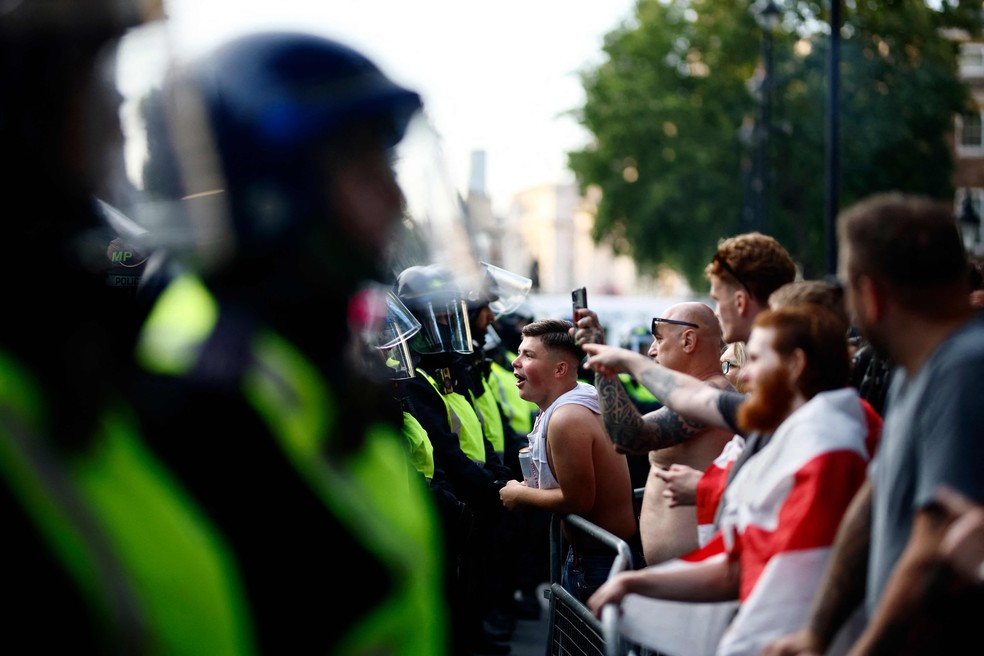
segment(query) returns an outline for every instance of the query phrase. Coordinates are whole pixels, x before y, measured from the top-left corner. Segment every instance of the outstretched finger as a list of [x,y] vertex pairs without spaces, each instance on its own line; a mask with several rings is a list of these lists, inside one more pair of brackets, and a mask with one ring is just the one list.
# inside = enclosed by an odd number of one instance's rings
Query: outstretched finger
[[935,496],[936,499],[950,514],[957,515],[965,513],[971,509],[974,505],[972,501],[952,488],[942,483],[937,489]]

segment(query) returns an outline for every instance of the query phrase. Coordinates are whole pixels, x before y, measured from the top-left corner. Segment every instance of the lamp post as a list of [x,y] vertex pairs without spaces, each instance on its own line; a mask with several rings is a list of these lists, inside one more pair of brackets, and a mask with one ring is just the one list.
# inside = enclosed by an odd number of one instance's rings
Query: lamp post
[[763,33],[761,57],[764,71],[759,90],[759,114],[754,129],[756,153],[753,170],[752,189],[755,200],[755,229],[764,232],[768,231],[768,143],[771,130],[771,106],[773,79],[773,34],[781,18],[781,11],[773,0],[757,0],[750,6],[754,16]]
[[825,159],[826,169],[825,228],[827,273],[832,276],[836,273],[837,259],[836,219],[839,209],[840,175],[839,120],[840,68],[841,0],[830,0],[830,25],[831,33],[828,57],[828,87],[826,117],[826,148]]
[[957,216],[957,221],[961,231],[965,247],[968,253],[974,253],[978,242],[981,224],[981,219],[974,207],[969,188],[965,189],[959,213]]

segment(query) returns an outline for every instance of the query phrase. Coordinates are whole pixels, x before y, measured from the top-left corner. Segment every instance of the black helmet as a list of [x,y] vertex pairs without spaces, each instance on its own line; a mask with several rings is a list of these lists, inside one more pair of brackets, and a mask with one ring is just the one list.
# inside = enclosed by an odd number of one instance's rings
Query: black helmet
[[472,353],[472,341],[465,301],[460,287],[452,271],[443,265],[416,265],[408,268],[399,274],[396,284],[396,295],[421,323],[421,329],[410,342],[411,348],[419,353],[459,352]]
[[[322,249],[310,259],[335,272],[352,273],[357,280],[379,272],[364,270],[380,253],[364,253],[349,240],[333,232],[337,218],[331,207],[325,158],[345,162],[352,137],[363,129],[384,148],[393,148],[402,138],[413,115],[423,106],[419,95],[394,83],[364,56],[345,45],[321,36],[291,32],[271,32],[241,36],[211,51],[171,78],[164,101],[169,112],[176,112],[183,132],[198,137],[197,142],[167,140],[178,147],[186,200],[216,194],[222,201],[235,235],[230,237],[240,261],[282,256],[281,246]],[[199,176],[198,169],[212,157],[216,165]],[[195,212],[190,202],[186,211]]]

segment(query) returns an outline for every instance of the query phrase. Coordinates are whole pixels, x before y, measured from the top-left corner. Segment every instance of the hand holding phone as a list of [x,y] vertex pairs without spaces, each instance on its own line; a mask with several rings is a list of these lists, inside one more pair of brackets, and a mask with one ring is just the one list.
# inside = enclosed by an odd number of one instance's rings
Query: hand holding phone
[[586,287],[583,286],[572,291],[572,304],[573,310],[572,317],[575,325],[578,319],[577,314],[577,309],[587,309],[587,296]]

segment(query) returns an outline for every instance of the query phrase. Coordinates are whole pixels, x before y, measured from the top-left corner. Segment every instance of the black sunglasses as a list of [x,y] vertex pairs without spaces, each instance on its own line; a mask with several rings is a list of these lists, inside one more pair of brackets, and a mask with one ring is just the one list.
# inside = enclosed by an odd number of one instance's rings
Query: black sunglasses
[[751,290],[745,282],[720,254],[716,253],[713,258],[713,261],[717,263],[727,272],[750,294],[754,295]]
[[728,374],[731,369],[737,369],[741,366],[735,362],[726,360],[721,362],[722,370],[723,374]]
[[663,318],[653,317],[651,327],[651,331],[655,336],[657,328],[657,324],[661,322],[676,325],[680,325],[700,329],[699,325],[689,322],[682,321]]

